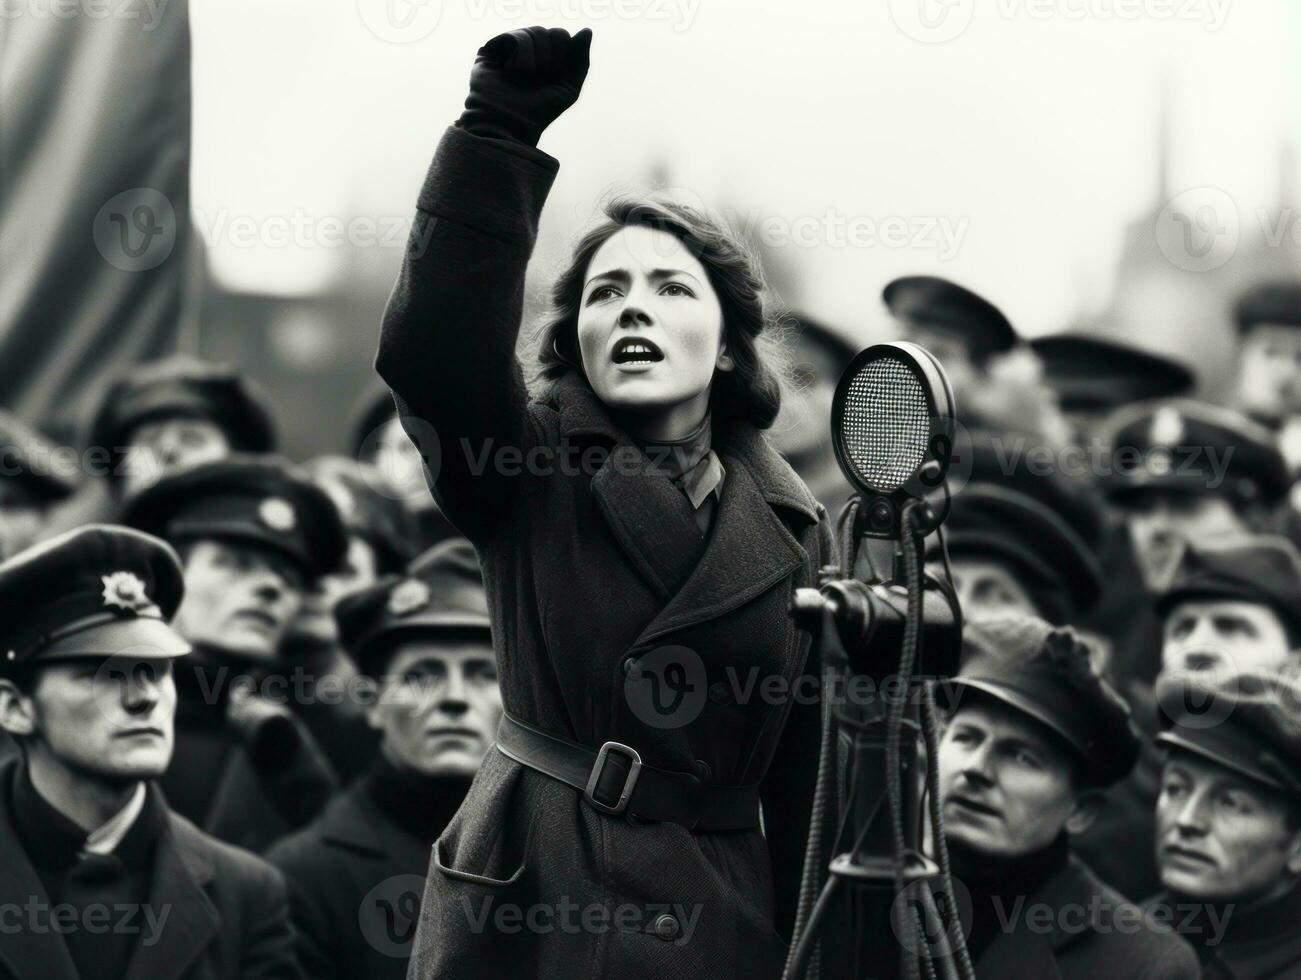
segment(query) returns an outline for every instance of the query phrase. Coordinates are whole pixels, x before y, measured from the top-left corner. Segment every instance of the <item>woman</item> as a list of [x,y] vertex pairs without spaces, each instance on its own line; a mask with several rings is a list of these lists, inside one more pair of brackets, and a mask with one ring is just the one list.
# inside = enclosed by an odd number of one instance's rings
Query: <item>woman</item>
[[526,270],[542,205],[559,164],[535,147],[542,130],[576,100],[587,71],[590,33],[534,28],[495,38],[479,51],[463,116],[443,137],[419,200],[408,256],[385,316],[376,368],[396,394],[405,429],[421,446],[438,504],[477,547],[485,573],[507,718],[460,811],[435,846],[410,975],[424,977],[777,977],[793,919],[818,753],[818,707],[796,678],[809,671],[809,638],[792,627],[787,608],[796,587],[812,585],[833,550],[826,513],[761,435],[780,407],[777,382],[756,351],[764,321],[758,274],[719,227],[689,210],[650,204],[613,206],[608,221],[581,241],[572,268],[556,283],[556,318],[543,337],[542,364],[549,392],[530,402],[515,355]]

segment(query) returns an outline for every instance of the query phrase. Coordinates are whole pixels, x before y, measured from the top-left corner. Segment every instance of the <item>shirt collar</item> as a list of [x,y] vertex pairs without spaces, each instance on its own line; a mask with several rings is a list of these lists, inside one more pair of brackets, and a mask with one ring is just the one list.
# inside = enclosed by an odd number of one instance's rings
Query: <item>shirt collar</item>
[[114,816],[88,835],[82,849],[84,853],[99,854],[111,854],[126,836],[143,810],[147,793],[145,785],[141,781],[129,801]]

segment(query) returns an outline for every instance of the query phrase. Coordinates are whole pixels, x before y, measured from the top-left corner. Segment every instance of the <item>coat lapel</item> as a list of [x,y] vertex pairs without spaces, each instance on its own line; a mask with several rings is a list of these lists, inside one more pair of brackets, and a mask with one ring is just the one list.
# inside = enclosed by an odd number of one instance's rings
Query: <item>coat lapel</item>
[[[14,977],[38,975],[49,980],[78,980],[75,966],[60,934],[49,927],[42,931],[26,928],[0,930],[0,958]],[[49,900],[34,868],[18,841],[15,829],[10,818],[10,789],[17,761],[7,764],[0,773],[0,892],[8,901],[26,904],[29,900],[49,906]]]
[[126,973],[127,980],[172,980],[183,975],[203,953],[221,926],[221,916],[204,889],[214,874],[203,837],[183,820],[169,813],[168,821],[159,838],[155,854],[153,876],[147,903],[157,910],[168,910],[159,940],[148,946],[140,944],[136,949]]
[[[1015,912],[1017,918],[1013,928],[1002,932],[991,942],[977,964],[977,975],[1022,980],[1058,980],[1062,976],[1057,960],[1057,953],[1065,946],[1099,928],[1100,904],[1090,901],[1094,889],[1078,861],[1072,856],[1060,870],[1041,885]],[[1077,926],[1068,930],[1060,928],[1060,920],[1055,916],[1049,929],[1031,930],[1027,925],[1026,912],[1033,907],[1042,906],[1057,910],[1069,905],[1087,910],[1091,918],[1083,928]]]

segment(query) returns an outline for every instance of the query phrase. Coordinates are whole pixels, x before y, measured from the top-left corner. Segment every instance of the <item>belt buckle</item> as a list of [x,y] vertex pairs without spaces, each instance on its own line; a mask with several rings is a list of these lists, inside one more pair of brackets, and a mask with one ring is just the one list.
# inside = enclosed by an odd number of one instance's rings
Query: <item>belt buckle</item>
[[[637,783],[642,765],[641,757],[637,751],[629,746],[613,741],[607,741],[600,748],[584,791],[584,799],[600,812],[610,815],[620,815],[626,810],[632,793]],[[612,805],[604,804],[595,798],[594,793],[603,770],[606,759],[613,749],[625,754],[631,758],[631,767],[622,787],[618,801]]]

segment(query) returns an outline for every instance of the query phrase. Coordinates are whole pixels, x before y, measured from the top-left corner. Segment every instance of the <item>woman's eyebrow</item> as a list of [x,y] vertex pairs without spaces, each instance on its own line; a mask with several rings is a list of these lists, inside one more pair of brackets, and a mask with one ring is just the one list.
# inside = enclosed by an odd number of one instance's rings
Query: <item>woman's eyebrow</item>
[[[617,268],[599,272],[589,278],[585,284],[585,288],[594,282],[607,280],[623,284],[627,284],[631,279],[631,275],[626,269]],[[698,283],[700,279],[688,270],[676,268],[658,268],[649,271],[648,278],[657,281],[681,276],[690,278]]]
[[631,277],[627,270],[619,268],[599,272],[588,279],[585,284],[585,287],[596,281],[603,280],[609,280],[625,284],[630,281]]

